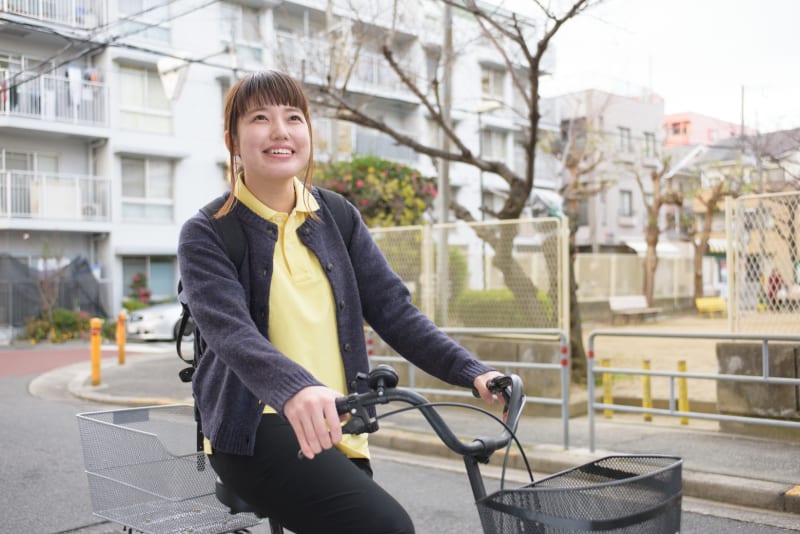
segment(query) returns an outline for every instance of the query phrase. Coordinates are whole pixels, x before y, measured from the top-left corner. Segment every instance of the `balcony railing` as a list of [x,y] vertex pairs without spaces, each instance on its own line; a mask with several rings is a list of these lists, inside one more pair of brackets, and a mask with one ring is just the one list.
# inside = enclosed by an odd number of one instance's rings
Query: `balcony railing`
[[[281,32],[278,36],[279,57],[284,66],[292,75],[312,82],[326,79],[331,59],[341,64],[341,73],[351,68],[350,63],[353,59],[347,51],[335,51],[332,59],[330,49],[330,43],[324,39],[304,38],[293,34]],[[382,55],[378,53],[361,50],[358,54],[355,65],[352,69],[350,87],[355,89],[360,85],[371,90],[380,90],[394,93],[401,92],[410,94]],[[414,69],[406,68],[404,70],[413,78]]]
[[105,222],[110,221],[110,181],[105,178],[77,175],[38,173],[27,171],[0,171],[0,217],[5,218],[69,221],[86,221]]
[[106,124],[106,89],[103,83],[82,80],[71,80],[51,75],[41,75],[29,80],[23,80],[13,72],[0,69],[0,115],[19,116],[57,122],[102,126]]
[[66,25],[72,27],[90,30],[104,24],[106,20],[106,2],[102,0],[0,0],[0,11],[22,15],[36,19]]

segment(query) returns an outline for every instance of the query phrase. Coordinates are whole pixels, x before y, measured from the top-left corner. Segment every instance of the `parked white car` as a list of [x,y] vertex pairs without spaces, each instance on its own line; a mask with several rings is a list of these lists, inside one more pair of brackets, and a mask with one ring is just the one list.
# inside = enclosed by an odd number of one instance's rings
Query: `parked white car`
[[[180,318],[183,306],[177,301],[172,301],[143,308],[130,313],[127,320],[127,337],[133,340],[176,340],[180,324]],[[193,326],[190,320],[185,332],[184,341],[191,340],[193,333]]]

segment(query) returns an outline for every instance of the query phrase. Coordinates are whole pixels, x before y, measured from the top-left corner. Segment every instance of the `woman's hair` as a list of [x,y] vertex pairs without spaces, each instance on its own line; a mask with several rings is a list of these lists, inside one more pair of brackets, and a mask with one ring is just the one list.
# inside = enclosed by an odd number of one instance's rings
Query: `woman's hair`
[[[309,131],[310,153],[303,181],[306,188],[310,189],[313,171],[313,135],[310,118],[308,99],[299,82],[285,73],[272,70],[267,70],[248,74],[235,83],[226,95],[224,109],[224,130],[229,134],[229,183],[233,192],[238,178],[245,179],[244,170],[238,165],[234,156],[235,145],[238,140],[238,123],[240,118],[250,110],[269,105],[283,105],[293,107],[302,111]],[[228,214],[235,201],[235,197],[232,193],[214,217],[218,218]]]

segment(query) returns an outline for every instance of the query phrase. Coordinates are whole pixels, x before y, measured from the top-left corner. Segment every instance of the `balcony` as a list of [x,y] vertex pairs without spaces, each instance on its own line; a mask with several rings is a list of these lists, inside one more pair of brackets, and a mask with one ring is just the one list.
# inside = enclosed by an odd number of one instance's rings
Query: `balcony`
[[58,77],[51,75],[41,75],[29,80],[22,80],[12,72],[0,69],[0,116],[28,118],[46,121],[50,123],[65,123],[90,126],[105,126],[107,121],[106,114],[106,89],[104,83],[82,80],[70,80],[65,77]]
[[[413,101],[413,95],[406,88],[381,54],[360,49],[353,65],[352,51],[336,50],[332,56],[330,51],[331,43],[323,39],[306,38],[285,32],[278,32],[278,57],[282,67],[295,77],[310,83],[325,83],[329,70],[331,60],[337,63],[335,69],[341,76],[351,70],[348,88],[353,91],[369,93],[397,99]],[[414,69],[402,65],[409,75],[413,77]]]
[[[51,221],[85,223],[110,222],[110,179],[80,175],[8,171],[0,171],[0,226],[11,227],[41,227],[43,222]],[[38,223],[31,226],[31,222]]]
[[90,30],[106,23],[106,2],[102,0],[0,0],[0,11],[20,15],[47,22],[68,26],[73,28]]

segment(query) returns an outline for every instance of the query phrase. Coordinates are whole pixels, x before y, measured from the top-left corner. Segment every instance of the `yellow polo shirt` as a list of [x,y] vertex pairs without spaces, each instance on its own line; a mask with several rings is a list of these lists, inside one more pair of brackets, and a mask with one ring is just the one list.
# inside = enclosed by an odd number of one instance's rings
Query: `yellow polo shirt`
[[[278,228],[278,236],[274,254],[269,303],[270,308],[268,334],[271,342],[278,350],[313,374],[320,382],[337,391],[346,393],[347,389],[342,359],[339,351],[335,304],[331,287],[317,258],[298,238],[297,230],[310,215],[320,207],[301,181],[295,178],[295,208],[288,214],[275,211],[264,204],[253,195],[241,181],[237,183],[235,194],[238,200],[258,215],[276,224]],[[345,434],[337,448],[351,458],[369,458],[367,434],[355,435]],[[265,406],[264,413],[276,413],[272,407]]]

